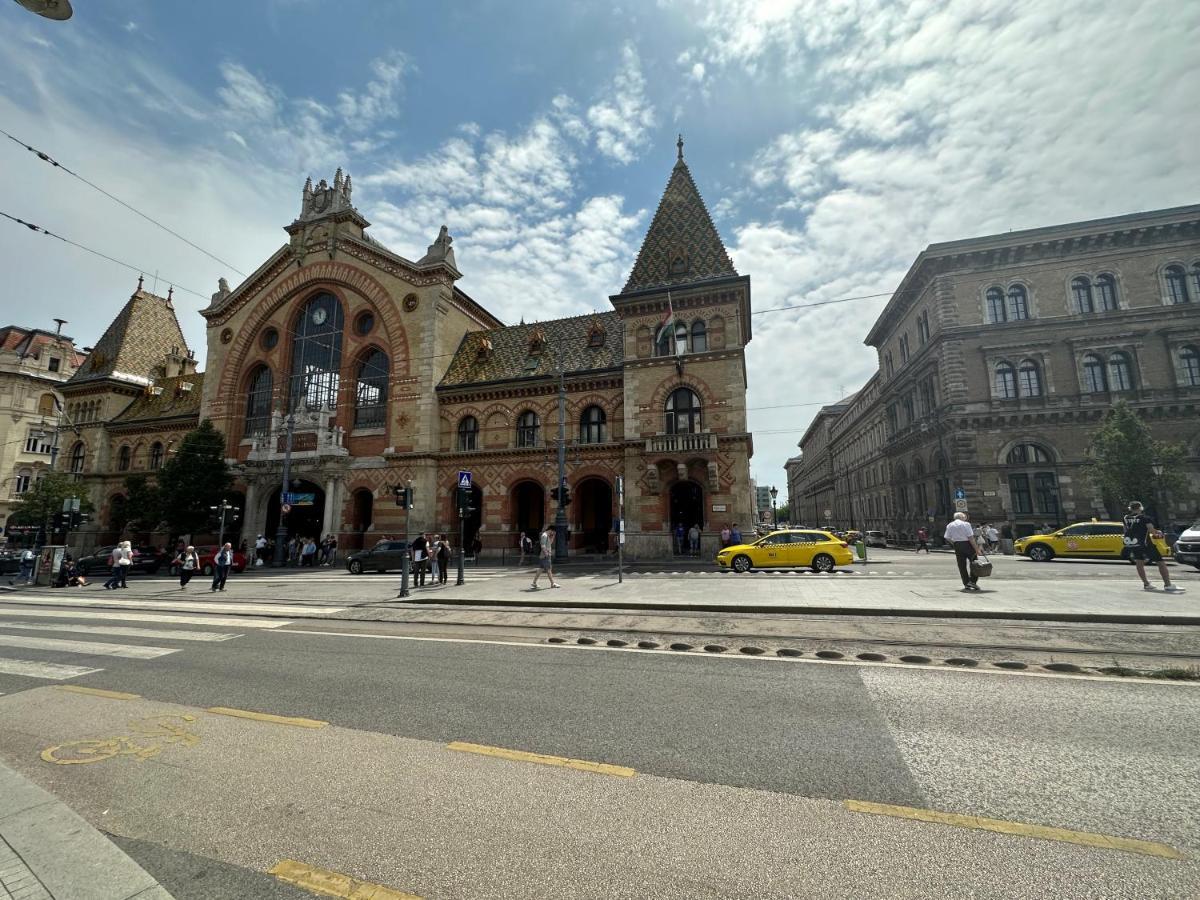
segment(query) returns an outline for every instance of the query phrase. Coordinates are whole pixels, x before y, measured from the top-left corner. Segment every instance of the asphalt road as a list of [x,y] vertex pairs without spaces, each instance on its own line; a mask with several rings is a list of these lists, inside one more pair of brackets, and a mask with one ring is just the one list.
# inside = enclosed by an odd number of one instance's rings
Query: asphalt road
[[[1193,770],[1200,751],[1200,687],[1156,684],[496,643],[413,640],[375,630],[327,635],[246,617],[239,625],[120,620],[121,612],[96,610],[72,619],[0,618],[0,659],[19,657],[36,666],[71,665],[98,670],[56,682],[137,695],[120,700],[57,690],[42,676],[0,674],[0,757],[77,808],[181,898],[304,896],[263,873],[281,859],[296,859],[429,897],[743,897],[864,896],[1178,897],[1200,895],[1200,790]],[[874,802],[1165,843],[1189,858],[1177,860],[856,812],[845,801]],[[73,740],[130,735],[129,722],[167,713],[194,716],[195,746],[169,746],[145,762],[126,756],[66,766],[45,762],[41,751]],[[453,751],[453,741],[626,767],[637,775],[624,777]],[[323,728],[304,728],[213,714],[216,706],[325,721]],[[45,641],[89,641],[106,647],[28,646]],[[337,633],[338,622],[305,626]]]

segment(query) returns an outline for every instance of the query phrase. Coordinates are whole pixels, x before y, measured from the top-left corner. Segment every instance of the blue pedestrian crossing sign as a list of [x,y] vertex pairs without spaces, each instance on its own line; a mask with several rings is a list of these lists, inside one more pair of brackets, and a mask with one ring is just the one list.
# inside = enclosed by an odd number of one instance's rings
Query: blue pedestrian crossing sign
[[954,500],[966,500],[966,493],[964,489],[959,487],[954,490]]
[[470,489],[472,486],[472,476],[470,471],[458,471],[458,487],[464,489]]

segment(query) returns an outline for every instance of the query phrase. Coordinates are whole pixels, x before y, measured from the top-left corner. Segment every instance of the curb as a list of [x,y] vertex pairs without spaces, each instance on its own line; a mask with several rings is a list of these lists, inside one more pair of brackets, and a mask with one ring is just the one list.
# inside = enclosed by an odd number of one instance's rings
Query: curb
[[67,898],[74,900],[173,900],[172,895],[154,878],[79,815],[47,791],[0,763],[0,856],[9,864],[0,886],[18,896],[32,900]]

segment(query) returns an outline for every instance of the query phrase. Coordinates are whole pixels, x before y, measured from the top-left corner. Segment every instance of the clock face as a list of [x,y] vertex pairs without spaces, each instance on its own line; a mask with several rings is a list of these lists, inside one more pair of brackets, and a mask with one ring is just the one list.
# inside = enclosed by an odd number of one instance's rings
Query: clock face
[[324,324],[327,318],[327,311],[323,308],[316,308],[312,314],[312,321],[315,325],[319,326]]

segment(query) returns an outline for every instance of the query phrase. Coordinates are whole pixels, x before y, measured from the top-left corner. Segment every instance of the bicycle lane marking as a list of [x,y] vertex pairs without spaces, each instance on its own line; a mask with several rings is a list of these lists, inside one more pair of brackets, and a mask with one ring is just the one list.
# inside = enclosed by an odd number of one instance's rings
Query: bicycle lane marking
[[123,733],[108,737],[76,739],[53,745],[42,750],[40,757],[44,762],[60,765],[73,765],[100,762],[120,756],[133,756],[139,761],[154,758],[169,746],[188,748],[200,742],[201,736],[187,728],[197,721],[197,716],[189,714],[159,714],[131,720]]

